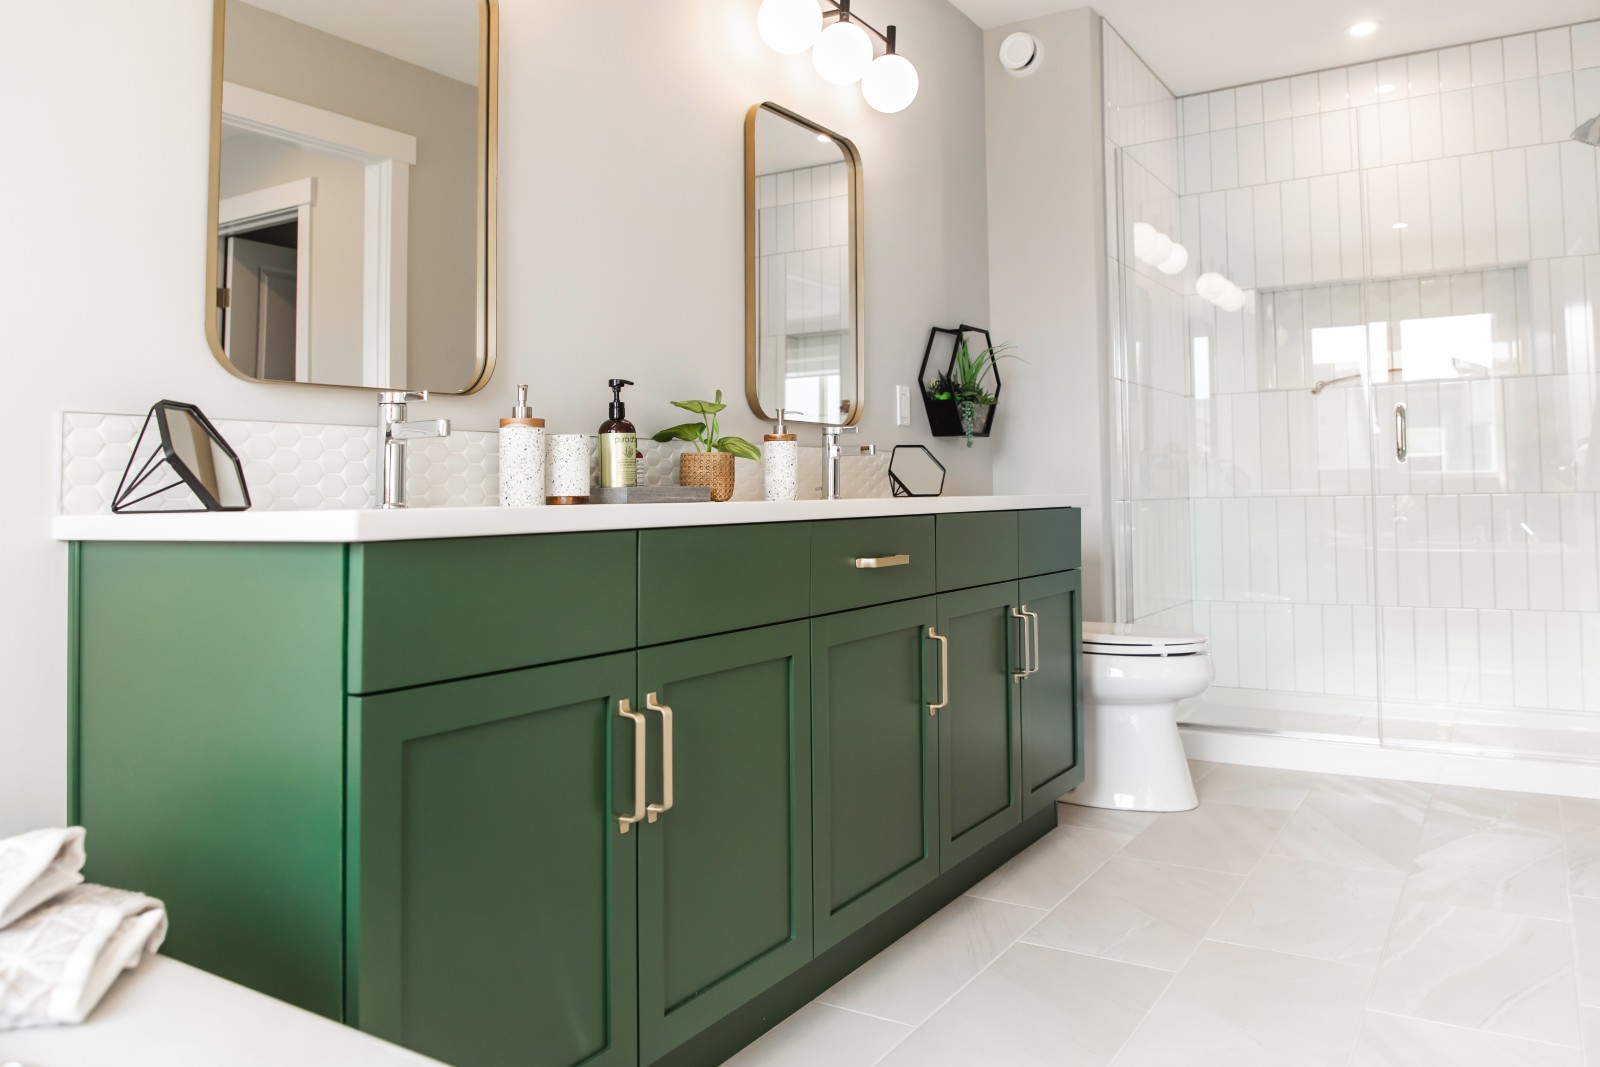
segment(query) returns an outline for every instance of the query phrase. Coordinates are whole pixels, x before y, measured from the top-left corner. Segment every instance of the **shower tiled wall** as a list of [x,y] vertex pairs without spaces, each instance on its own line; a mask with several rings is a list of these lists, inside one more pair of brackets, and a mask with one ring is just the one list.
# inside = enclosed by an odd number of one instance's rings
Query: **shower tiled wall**
[[[850,355],[850,304],[846,297],[850,282],[848,169],[843,162],[762,175],[756,181],[759,321],[778,328],[758,338],[760,367],[773,378],[763,382],[762,396],[787,396],[784,406],[817,414],[821,383],[839,376]],[[835,406],[841,398],[831,394],[828,398]],[[809,381],[784,382],[784,377]]]
[[[1220,685],[1433,705],[1600,712],[1599,474],[1590,447],[1600,400],[1600,152],[1569,140],[1576,123],[1600,112],[1600,21],[1183,98],[1178,104],[1181,237],[1192,258],[1183,276],[1192,437],[1187,443],[1194,625],[1211,634]],[[1398,340],[1412,324],[1473,318],[1481,353],[1423,363]],[[1245,308],[1230,314],[1194,293],[1201,272],[1219,273],[1246,291]],[[1330,344],[1340,326],[1370,329],[1355,363]],[[1406,403],[1412,447],[1408,463],[1398,463],[1392,411]],[[1315,383],[1362,371],[1374,382],[1334,384],[1313,396]],[[1158,403],[1145,402],[1141,417],[1171,426]]]

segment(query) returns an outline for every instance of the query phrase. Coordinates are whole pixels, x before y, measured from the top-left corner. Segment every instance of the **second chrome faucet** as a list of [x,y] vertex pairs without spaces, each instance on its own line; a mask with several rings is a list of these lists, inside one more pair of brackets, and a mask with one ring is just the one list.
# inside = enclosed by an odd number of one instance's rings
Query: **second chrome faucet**
[[840,478],[840,460],[847,457],[876,455],[876,445],[865,445],[845,453],[840,443],[840,435],[847,433],[859,433],[859,428],[855,426],[825,426],[822,431],[824,479],[823,500],[839,500]]
[[386,391],[379,394],[378,410],[379,456],[377,498],[380,509],[406,508],[406,443],[410,440],[449,437],[451,430],[450,420],[407,421],[407,403],[428,401],[427,391]]

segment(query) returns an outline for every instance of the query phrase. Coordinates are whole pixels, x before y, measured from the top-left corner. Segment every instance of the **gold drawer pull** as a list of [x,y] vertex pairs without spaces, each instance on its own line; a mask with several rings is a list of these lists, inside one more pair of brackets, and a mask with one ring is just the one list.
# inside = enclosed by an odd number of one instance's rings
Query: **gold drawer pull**
[[855,569],[880,569],[910,565],[911,559],[910,554],[898,554],[890,556],[866,558],[855,558],[854,563]]

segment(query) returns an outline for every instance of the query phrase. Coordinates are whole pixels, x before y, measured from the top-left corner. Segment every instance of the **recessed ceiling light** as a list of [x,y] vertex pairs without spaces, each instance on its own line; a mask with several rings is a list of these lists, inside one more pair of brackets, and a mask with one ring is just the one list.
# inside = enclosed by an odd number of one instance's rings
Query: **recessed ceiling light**
[[1394,92],[1396,88],[1395,84],[1389,83],[1379,84],[1376,91],[1381,94],[1385,94]]
[[1392,228],[1395,230],[1403,230],[1408,228],[1409,223],[1402,221],[1392,224]]
[[1376,22],[1370,21],[1363,21],[1352,25],[1347,28],[1347,32],[1350,36],[1359,38],[1370,36],[1378,30],[1379,26]]

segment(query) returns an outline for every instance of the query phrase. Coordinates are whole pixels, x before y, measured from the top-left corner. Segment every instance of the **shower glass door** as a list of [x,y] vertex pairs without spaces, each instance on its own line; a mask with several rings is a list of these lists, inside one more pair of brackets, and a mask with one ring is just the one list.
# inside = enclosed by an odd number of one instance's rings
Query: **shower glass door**
[[[1405,142],[1385,131],[1387,103],[1362,114],[1363,199],[1369,278],[1365,288],[1374,465],[1373,513],[1382,662],[1382,737],[1386,744],[1585,759],[1600,757],[1600,591],[1596,505],[1600,474],[1590,450],[1597,400],[1596,315],[1600,297],[1600,198],[1596,185],[1596,148],[1571,141],[1574,73],[1568,70],[1485,84],[1474,90],[1490,119],[1461,134],[1457,152],[1420,142],[1414,126]],[[1457,96],[1435,76],[1410,80],[1405,118],[1436,117]],[[1472,49],[1473,70],[1509,69],[1497,40]],[[1490,108],[1499,99],[1540,108],[1525,125]],[[1570,56],[1568,31],[1562,28],[1538,46]],[[1386,156],[1403,149],[1420,158],[1397,163]]]

